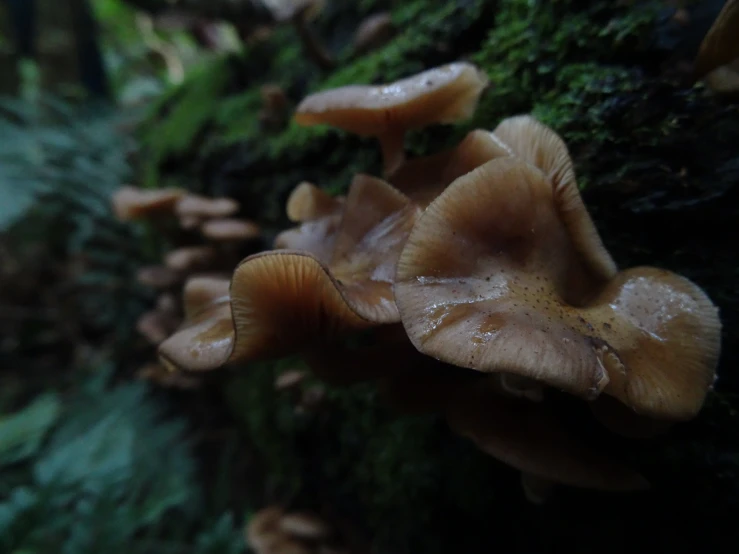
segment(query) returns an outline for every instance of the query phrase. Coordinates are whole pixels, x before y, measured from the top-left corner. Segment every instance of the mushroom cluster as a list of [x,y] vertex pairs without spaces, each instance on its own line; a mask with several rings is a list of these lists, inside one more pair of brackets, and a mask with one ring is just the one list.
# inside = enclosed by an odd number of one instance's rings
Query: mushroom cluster
[[720,347],[720,322],[717,309],[699,286],[669,271],[648,267],[619,270],[604,245],[580,195],[568,149],[556,133],[528,115],[504,119],[494,131],[473,130],[454,149],[406,161],[402,145],[406,130],[470,117],[488,80],[473,65],[455,62],[381,87],[350,86],[314,94],[300,104],[295,119],[302,124],[331,124],[346,131],[378,137],[385,159],[385,179],[357,174],[343,197],[333,197],[312,183],[301,183],[288,199],[287,214],[298,226],[278,235],[274,249],[247,257],[235,268],[228,288],[158,347],[164,364],[190,371],[211,370],[226,364],[300,353],[319,378],[338,384],[372,379],[388,399],[401,408],[442,414],[455,432],[472,440],[482,451],[521,471],[526,496],[539,502],[554,483],[604,490],[638,490],[648,485],[643,476],[592,448],[557,414],[560,398],[585,406],[606,429],[630,437],[648,437],[697,414],[713,384]]
[[[242,244],[252,242],[261,236],[259,225],[234,217],[241,206],[230,198],[210,198],[192,194],[180,189],[142,189],[127,185],[120,188],[113,196],[112,205],[117,218],[122,221],[147,220],[175,246],[164,255],[161,263],[140,268],[136,280],[142,285],[158,292],[158,296],[155,308],[143,314],[137,322],[137,330],[152,346],[157,346],[175,332],[185,318],[192,318],[205,306],[228,293],[230,274],[243,253]],[[163,366],[158,362],[145,365],[138,373],[139,377],[155,381],[162,385],[191,388],[198,384],[195,378]]]
[[338,533],[326,522],[321,518],[311,513],[287,511],[277,506],[269,506],[254,514],[250,519],[245,532],[247,545],[257,554],[275,554],[279,553],[304,554],[343,554],[349,552]]

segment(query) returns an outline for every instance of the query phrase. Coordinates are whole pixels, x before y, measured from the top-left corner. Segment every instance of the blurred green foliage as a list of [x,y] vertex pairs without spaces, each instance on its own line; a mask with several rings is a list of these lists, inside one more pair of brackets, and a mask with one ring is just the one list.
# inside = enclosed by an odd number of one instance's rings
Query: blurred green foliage
[[47,392],[24,408],[0,421],[0,465],[4,466],[0,479],[0,551],[9,552],[78,554],[106,552],[110,554],[127,552],[158,553],[236,554],[244,551],[243,535],[232,514],[225,512],[211,517],[203,500],[203,494],[183,421],[166,416],[163,406],[152,397],[142,383],[111,386],[108,382],[108,371],[100,370],[61,397],[59,393]]

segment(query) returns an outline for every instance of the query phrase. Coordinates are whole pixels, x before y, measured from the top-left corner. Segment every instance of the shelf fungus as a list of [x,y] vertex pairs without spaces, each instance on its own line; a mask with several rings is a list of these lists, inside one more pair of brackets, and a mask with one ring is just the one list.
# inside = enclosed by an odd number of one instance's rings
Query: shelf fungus
[[490,160],[513,155],[511,149],[492,132],[481,130],[473,130],[456,147],[428,156],[412,159],[404,163],[390,178],[392,184],[424,208],[450,184],[455,180]]
[[128,185],[119,188],[113,195],[111,204],[116,217],[121,221],[127,221],[135,219],[139,219],[161,214],[170,214],[181,199],[185,194],[184,190],[174,188],[156,189],[144,189]]
[[383,155],[385,175],[391,175],[404,161],[404,138],[407,131],[437,124],[452,123],[467,119],[472,116],[481,94],[488,84],[488,78],[474,65],[464,62],[457,62],[424,71],[416,75],[385,85],[351,85],[314,93],[303,100],[297,108],[294,118],[297,123],[303,125],[326,124],[362,136],[374,136],[379,140]]
[[[234,271],[230,286],[230,301],[217,301],[160,346],[160,354],[173,364],[184,369],[213,369],[227,362],[268,358],[312,348],[344,333],[380,325],[399,322],[399,315],[393,299],[392,286],[396,261],[405,240],[420,211],[408,198],[383,181],[359,174],[352,182],[332,244],[331,254],[323,260],[310,252],[298,250],[274,250],[253,255],[243,260]],[[220,356],[203,356],[203,352],[210,349],[209,340],[215,343]]]
[[[660,269],[643,267],[619,271],[611,279],[594,230],[561,208],[563,196],[548,177],[559,173],[544,172],[517,156],[492,160],[452,183],[425,211],[413,228],[400,257],[394,288],[397,305],[408,336],[419,351],[451,364],[484,372],[506,372],[591,400],[606,392],[638,414],[667,422],[690,419],[699,411],[713,382],[720,346],[720,323],[716,307],[698,286],[678,275]],[[547,167],[539,155],[537,165]]]
[[227,363],[232,352],[235,338],[232,319],[228,280],[211,277],[193,277],[186,282],[183,293],[183,301],[185,321],[176,331],[158,346],[158,356],[161,363],[171,370],[183,370],[194,372],[211,370]]

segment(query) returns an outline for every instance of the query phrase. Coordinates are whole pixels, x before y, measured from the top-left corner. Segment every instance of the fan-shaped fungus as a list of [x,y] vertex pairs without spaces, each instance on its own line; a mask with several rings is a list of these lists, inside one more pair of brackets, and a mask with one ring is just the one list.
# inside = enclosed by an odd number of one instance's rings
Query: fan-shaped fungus
[[113,211],[119,220],[124,221],[146,217],[154,214],[171,213],[177,203],[184,195],[185,191],[173,188],[161,189],[143,189],[127,185],[119,188],[114,194],[112,200]]
[[473,64],[458,62],[428,70],[413,76],[385,85],[373,86],[351,85],[316,93],[304,99],[296,110],[295,121],[302,125],[327,124],[359,135],[377,137],[382,149],[386,176],[392,174],[404,160],[403,142],[406,131],[440,123],[451,123],[469,118],[476,108],[480,95],[488,83],[487,78]]
[[539,381],[590,400],[605,390],[638,413],[659,419],[676,420],[691,418],[698,411],[713,380],[720,345],[718,312],[702,290],[689,281],[669,272],[652,268],[629,269],[604,284],[572,234],[581,228],[567,224],[557,201],[557,192],[542,172],[517,158],[494,159],[454,182],[430,205],[414,227],[398,263],[395,293],[403,324],[413,344],[424,353],[453,364],[486,372],[506,372]]

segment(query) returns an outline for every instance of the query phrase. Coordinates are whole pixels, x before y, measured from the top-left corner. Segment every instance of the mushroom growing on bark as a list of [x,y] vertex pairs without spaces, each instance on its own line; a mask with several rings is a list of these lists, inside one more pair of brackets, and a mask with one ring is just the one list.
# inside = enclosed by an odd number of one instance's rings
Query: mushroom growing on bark
[[639,414],[666,420],[689,419],[696,414],[712,384],[720,346],[720,325],[717,310],[702,290],[688,280],[667,271],[645,267],[626,270],[607,281],[601,256],[586,256],[583,246],[597,244],[590,235],[577,238],[577,232],[590,232],[586,226],[572,224],[561,207],[562,197],[544,172],[515,156],[493,160],[453,182],[427,209],[414,226],[399,260],[394,293],[407,335],[419,351],[451,364],[486,372],[505,372],[532,379],[591,401],[605,391]]
[[[357,175],[351,185],[337,230],[333,239],[331,252],[322,259],[307,251],[281,250],[264,252],[246,258],[235,270],[231,281],[230,294],[233,319],[231,331],[236,333],[232,349],[222,349],[220,358],[209,358],[213,369],[229,361],[243,361],[270,357],[314,347],[343,333],[399,321],[399,315],[393,299],[392,288],[396,261],[406,237],[420,211],[408,198],[383,181],[364,175]],[[160,350],[170,361],[186,369],[191,365],[188,357],[200,351],[184,342],[167,342]],[[186,340],[200,342],[193,337],[191,327],[185,327],[191,335]],[[223,346],[222,336],[214,337]],[[171,345],[178,353],[168,350]]]
[[464,62],[458,62],[431,69],[410,77],[389,84],[376,86],[360,85],[351,85],[315,93],[304,99],[297,108],[294,120],[301,125],[327,124],[363,136],[374,136],[379,140],[383,155],[385,175],[390,175],[401,165],[405,158],[403,144],[406,131],[422,128],[433,124],[452,123],[470,118],[477,105],[480,96],[488,83],[486,76],[474,65]]
[[171,213],[177,203],[184,196],[185,191],[173,188],[159,189],[143,189],[127,185],[119,188],[113,195],[112,202],[113,211],[119,220],[125,221],[142,218],[156,214]]

